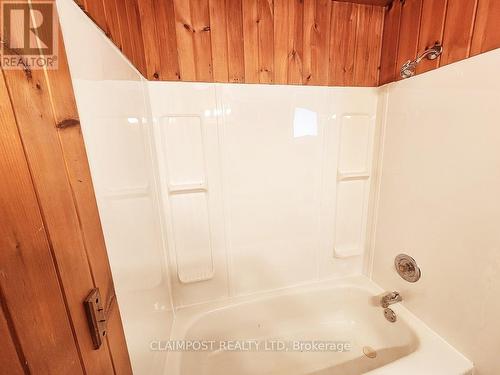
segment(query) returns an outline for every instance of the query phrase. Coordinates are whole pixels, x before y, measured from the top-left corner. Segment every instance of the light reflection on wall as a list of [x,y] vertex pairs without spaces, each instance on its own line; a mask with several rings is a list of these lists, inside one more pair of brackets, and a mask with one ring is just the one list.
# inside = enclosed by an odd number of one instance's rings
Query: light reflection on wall
[[294,138],[302,137],[307,136],[317,136],[318,120],[318,116],[317,112],[304,108],[296,107],[294,113],[294,123],[293,121]]
[[230,115],[231,113],[231,108],[219,109],[214,109],[208,109],[204,110],[204,116],[207,117],[216,117],[221,116],[224,114],[226,115]]

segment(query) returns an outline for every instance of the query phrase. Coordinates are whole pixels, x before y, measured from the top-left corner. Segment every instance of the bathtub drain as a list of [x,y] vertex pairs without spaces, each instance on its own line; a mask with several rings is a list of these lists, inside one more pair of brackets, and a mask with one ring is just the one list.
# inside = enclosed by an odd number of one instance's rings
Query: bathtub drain
[[372,348],[368,346],[364,346],[363,348],[363,352],[366,357],[373,359],[377,357],[377,351]]

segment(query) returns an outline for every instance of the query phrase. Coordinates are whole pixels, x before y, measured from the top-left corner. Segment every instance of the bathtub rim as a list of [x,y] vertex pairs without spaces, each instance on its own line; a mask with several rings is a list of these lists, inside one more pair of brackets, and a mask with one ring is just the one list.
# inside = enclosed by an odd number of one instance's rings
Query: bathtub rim
[[[415,334],[419,342],[419,346],[416,350],[393,362],[366,373],[366,375],[399,375],[403,373],[407,375],[426,375],[430,374],[449,375],[472,375],[474,370],[473,363],[406,308],[402,303],[391,306],[400,320]],[[346,277],[315,281],[295,286],[227,298],[222,300],[201,303],[177,308],[171,333],[169,340],[182,340],[190,328],[198,321],[208,314],[214,312],[248,304],[261,302],[275,298],[331,289],[353,288],[367,292],[371,297],[375,297],[385,292],[384,289],[364,275]],[[180,353],[167,353],[162,358],[163,370],[161,374],[178,375]],[[383,314],[383,310],[380,306],[380,313]]]

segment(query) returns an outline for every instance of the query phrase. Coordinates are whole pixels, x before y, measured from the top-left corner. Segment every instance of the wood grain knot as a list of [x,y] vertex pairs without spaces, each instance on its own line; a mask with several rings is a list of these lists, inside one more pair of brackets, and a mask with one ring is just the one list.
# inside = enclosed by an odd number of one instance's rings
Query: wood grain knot
[[61,129],[63,129],[71,127],[80,125],[80,121],[77,119],[65,119],[60,122],[56,124],[56,128]]
[[30,81],[31,81],[33,77],[32,74],[31,67],[30,69],[29,65],[24,65],[24,66],[23,70],[27,80]]

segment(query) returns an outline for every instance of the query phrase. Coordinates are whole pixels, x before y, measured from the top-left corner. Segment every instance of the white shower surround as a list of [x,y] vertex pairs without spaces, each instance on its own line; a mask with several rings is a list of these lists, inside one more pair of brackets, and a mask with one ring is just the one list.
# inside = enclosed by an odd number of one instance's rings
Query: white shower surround
[[[385,102],[378,103],[379,89],[147,82],[71,0],[57,0],[76,97],[123,322],[135,374],[163,375],[164,355],[150,350],[151,340],[168,340],[175,318],[175,309],[209,309],[214,304],[221,306],[241,298],[251,301],[265,295],[333,279],[368,274],[372,259],[370,233],[366,234],[374,192],[372,188],[372,156],[378,154],[373,145],[380,127],[377,115],[385,112]],[[454,360],[443,374],[468,374],[471,364],[439,339],[441,344],[417,350],[418,356],[432,361],[432,352]],[[395,308],[425,344],[437,338],[401,306]],[[200,252],[200,242],[192,241],[187,230],[191,224],[201,229],[211,254]],[[186,160],[183,169],[168,168],[168,160],[182,157],[186,150],[200,157],[196,162]],[[396,373],[409,373],[407,356],[393,365]],[[179,142],[171,142],[175,137],[164,138],[171,130]],[[179,243],[187,247],[191,253],[179,251]],[[372,285],[367,287],[372,295],[379,289]],[[198,220],[187,222],[190,213]],[[181,196],[189,201],[173,202]],[[176,325],[176,330],[189,328]],[[204,261],[194,265],[193,259]]]
[[363,266],[373,139],[377,106],[377,93],[376,89],[282,86],[150,82],[149,89],[155,132],[168,243],[174,306],[181,306],[290,286],[327,278],[361,274]]

